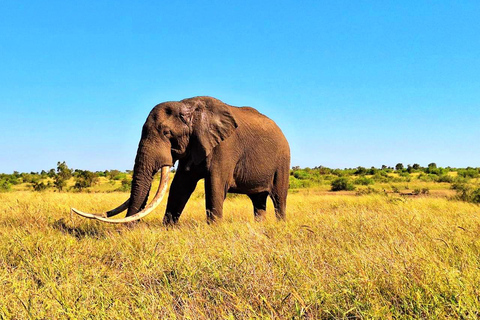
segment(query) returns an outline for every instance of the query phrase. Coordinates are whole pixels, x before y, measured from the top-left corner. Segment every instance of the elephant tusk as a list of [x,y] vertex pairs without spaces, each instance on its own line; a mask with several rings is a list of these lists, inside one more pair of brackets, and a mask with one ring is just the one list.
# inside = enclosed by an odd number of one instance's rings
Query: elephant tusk
[[119,219],[112,219],[105,217],[98,216],[94,216],[94,218],[100,221],[112,223],[123,223],[132,222],[141,219],[149,214],[159,205],[163,198],[166,192],[168,184],[170,166],[164,166],[161,170],[160,182],[159,187],[156,193],[154,198],[145,208],[134,215]]
[[124,211],[128,208],[130,202],[130,198],[118,207],[109,211],[101,213],[87,213],[71,207],[71,211],[83,217],[91,219],[95,219],[99,217],[109,217],[114,216]]

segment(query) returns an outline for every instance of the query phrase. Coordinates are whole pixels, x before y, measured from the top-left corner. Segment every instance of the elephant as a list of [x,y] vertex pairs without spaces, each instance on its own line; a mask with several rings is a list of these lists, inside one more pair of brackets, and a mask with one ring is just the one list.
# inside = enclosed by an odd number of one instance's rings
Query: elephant
[[[290,167],[290,148],[285,136],[275,122],[251,107],[238,107],[232,106],[212,97],[200,96],[177,101],[171,101],[158,104],[150,112],[143,127],[134,166],[130,198],[117,208],[103,213],[86,213],[73,208],[70,210],[84,217],[115,223],[123,223],[141,219],[154,210],[158,205],[166,192],[170,169],[178,160],[178,166],[171,184],[163,222],[167,225],[176,224],[198,181],[204,178],[207,222],[211,223],[222,218],[224,201],[228,192],[245,194],[252,200],[255,220],[263,220],[265,216],[267,199],[269,195],[274,205],[276,218],[280,220],[285,219]],[[147,205],[148,196],[154,175],[161,170],[159,187],[153,200]],[[127,209],[126,218],[116,219],[110,218]]]

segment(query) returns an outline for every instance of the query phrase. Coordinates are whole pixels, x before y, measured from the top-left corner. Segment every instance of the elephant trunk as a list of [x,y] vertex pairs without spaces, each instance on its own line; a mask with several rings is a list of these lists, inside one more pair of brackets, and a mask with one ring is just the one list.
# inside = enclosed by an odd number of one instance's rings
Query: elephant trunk
[[[164,170],[162,168],[172,166],[172,161],[170,148],[161,148],[152,146],[142,141],[139,146],[137,154],[133,173],[131,193],[129,207],[128,205],[127,217],[135,215],[146,207],[149,194],[151,188],[154,175],[161,169],[162,169],[162,175],[164,174]],[[161,177],[162,182],[165,177]],[[162,151],[167,150],[167,153]],[[168,170],[166,174],[168,177]]]
[[141,210],[146,206],[150,189],[153,181],[154,172],[137,172],[137,170],[134,170],[133,178],[132,183],[131,190],[130,201],[127,213],[127,217],[135,214]]

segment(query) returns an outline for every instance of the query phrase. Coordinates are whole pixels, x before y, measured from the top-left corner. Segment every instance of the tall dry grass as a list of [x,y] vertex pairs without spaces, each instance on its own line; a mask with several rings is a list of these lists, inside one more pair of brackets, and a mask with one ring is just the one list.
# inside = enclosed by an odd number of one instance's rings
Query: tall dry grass
[[135,226],[111,225],[69,216],[69,207],[73,206],[88,211],[101,211],[117,205],[129,195],[123,193],[91,194],[15,192],[0,195],[0,319],[117,319],[132,318],[139,319],[332,318],[478,318],[480,311],[480,206],[438,198],[399,199],[392,195],[344,196],[307,195],[305,191],[289,195],[287,222],[276,222],[270,203],[267,221],[255,224],[250,201],[245,197],[230,197],[225,204],[225,218],[218,224],[207,226],[202,195],[198,193],[192,197],[178,227],[168,230],[162,226],[163,207]]

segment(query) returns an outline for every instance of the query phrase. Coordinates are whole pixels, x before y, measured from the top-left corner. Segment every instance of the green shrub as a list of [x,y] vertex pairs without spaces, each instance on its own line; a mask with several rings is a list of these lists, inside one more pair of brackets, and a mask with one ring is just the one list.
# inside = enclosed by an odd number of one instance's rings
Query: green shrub
[[397,174],[401,177],[410,178],[410,174],[407,172],[402,171]]
[[445,174],[438,176],[438,177],[435,181],[440,183],[441,182],[452,183],[454,179],[453,178],[453,177],[447,174]]
[[467,183],[469,179],[462,177],[458,176],[454,178],[452,182],[456,184],[463,184]]
[[49,181],[46,185],[44,182],[36,182],[32,183],[33,190],[39,192],[44,191],[48,188],[51,187],[51,183]]
[[351,183],[349,179],[345,177],[341,177],[336,179],[331,182],[331,191],[340,191],[344,190],[349,191],[355,190],[355,186]]
[[121,173],[116,175],[113,177],[113,180],[122,180],[126,178],[127,178],[127,174],[125,173]]
[[0,192],[7,192],[11,190],[11,184],[8,180],[4,179],[0,180]]
[[480,175],[479,170],[474,168],[467,168],[465,169],[459,169],[458,172],[458,176],[465,178],[478,178]]
[[121,185],[120,187],[116,189],[116,191],[129,192],[131,190],[131,186],[132,180],[128,179],[129,178],[125,178],[121,181]]
[[84,171],[79,171],[77,176],[75,178],[75,183],[74,188],[80,191],[86,188],[90,187],[98,182],[98,178],[96,174],[90,171],[86,170]]
[[471,185],[460,183],[455,183],[450,187],[455,190],[456,190],[457,194],[456,198],[459,200],[473,203],[480,204],[480,188],[471,186]]
[[308,180],[304,180],[298,179],[293,176],[290,176],[289,179],[289,188],[291,189],[308,188],[312,186],[312,181]]
[[355,180],[354,179],[354,184],[359,185],[365,185],[365,186],[374,184],[376,182],[371,178],[370,178],[363,176],[364,177],[360,177]]
[[383,171],[378,171],[373,175],[372,179],[377,182],[382,182],[384,183],[389,181],[390,179],[387,172]]
[[310,174],[305,171],[301,170],[298,170],[293,172],[293,175],[296,179],[305,180],[309,179],[311,176]]
[[472,192],[471,197],[471,202],[473,203],[480,204],[480,188],[478,188]]
[[435,174],[430,174],[420,173],[422,174],[418,175],[417,179],[426,182],[441,182],[439,177],[442,177],[442,179],[449,179],[447,175],[446,174],[442,174],[439,176]]
[[363,167],[359,166],[354,173],[354,175],[366,175],[367,173],[367,169]]

